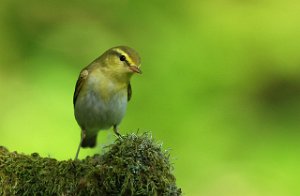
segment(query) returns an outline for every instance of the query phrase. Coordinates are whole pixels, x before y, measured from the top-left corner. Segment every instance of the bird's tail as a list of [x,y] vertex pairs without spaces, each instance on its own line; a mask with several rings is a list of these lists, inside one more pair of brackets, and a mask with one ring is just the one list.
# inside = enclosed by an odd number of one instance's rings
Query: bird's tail
[[87,135],[83,140],[81,144],[81,147],[86,148],[84,147],[89,147],[91,148],[96,146],[97,135],[89,136]]

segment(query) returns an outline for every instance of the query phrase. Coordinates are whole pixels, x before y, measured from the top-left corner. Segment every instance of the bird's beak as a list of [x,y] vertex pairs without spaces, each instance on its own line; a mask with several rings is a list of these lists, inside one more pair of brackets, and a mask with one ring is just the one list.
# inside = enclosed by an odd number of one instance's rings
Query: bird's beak
[[142,74],[142,73],[141,69],[137,66],[131,66],[129,67],[133,72],[137,73]]

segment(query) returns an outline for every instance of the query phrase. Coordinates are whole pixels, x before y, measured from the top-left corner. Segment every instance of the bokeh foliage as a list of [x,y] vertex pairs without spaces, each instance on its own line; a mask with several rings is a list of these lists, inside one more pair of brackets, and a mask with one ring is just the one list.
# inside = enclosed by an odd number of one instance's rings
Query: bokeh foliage
[[[0,8],[0,107],[0,144],[6,146],[10,149],[28,153],[37,151],[42,155],[64,159],[73,158],[80,138],[79,129],[73,116],[72,97],[75,83],[80,70],[105,50],[116,45],[128,45],[136,49],[141,55],[143,75],[134,77],[132,82],[133,90],[133,97],[129,104],[127,114],[121,125],[122,133],[137,131],[153,131],[154,137],[164,142],[164,146],[172,148],[172,155],[176,158],[174,168],[179,185],[188,195],[299,195],[300,132],[300,21],[300,3],[296,1],[266,0],[262,1],[246,0],[160,1],[156,0],[150,2],[134,0],[118,1],[72,1],[2,0]],[[111,132],[101,132],[98,138],[99,148],[81,151],[81,157],[98,152],[102,145],[112,142],[115,138]]]

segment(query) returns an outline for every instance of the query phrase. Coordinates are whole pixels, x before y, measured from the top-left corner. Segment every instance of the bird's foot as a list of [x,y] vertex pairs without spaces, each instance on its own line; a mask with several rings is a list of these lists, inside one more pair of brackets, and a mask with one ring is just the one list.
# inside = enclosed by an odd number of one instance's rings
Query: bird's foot
[[113,128],[113,129],[116,136],[120,139],[122,139],[123,138],[121,134],[120,134],[117,126],[115,124]]
[[80,150],[82,142],[86,136],[86,132],[83,128],[81,132],[81,137],[79,145],[75,156],[74,160],[78,160],[78,157]]

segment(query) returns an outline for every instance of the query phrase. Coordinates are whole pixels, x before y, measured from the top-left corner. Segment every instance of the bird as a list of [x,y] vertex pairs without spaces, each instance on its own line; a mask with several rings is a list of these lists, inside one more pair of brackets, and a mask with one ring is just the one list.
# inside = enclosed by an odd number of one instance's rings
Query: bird
[[112,127],[115,134],[119,137],[121,137],[118,127],[125,114],[127,106],[127,102],[131,99],[132,94],[132,90],[130,82],[131,77],[136,73],[141,74],[142,72],[140,68],[141,64],[141,60],[139,54],[133,49],[127,46],[115,46],[117,47],[110,48],[84,68],[81,71],[77,80],[73,97],[74,113],[76,120],[81,129],[81,139],[76,153],[75,160],[78,159],[79,152],[81,147],[85,148],[89,147],[92,148],[96,146],[96,141],[99,130],[106,130]]

